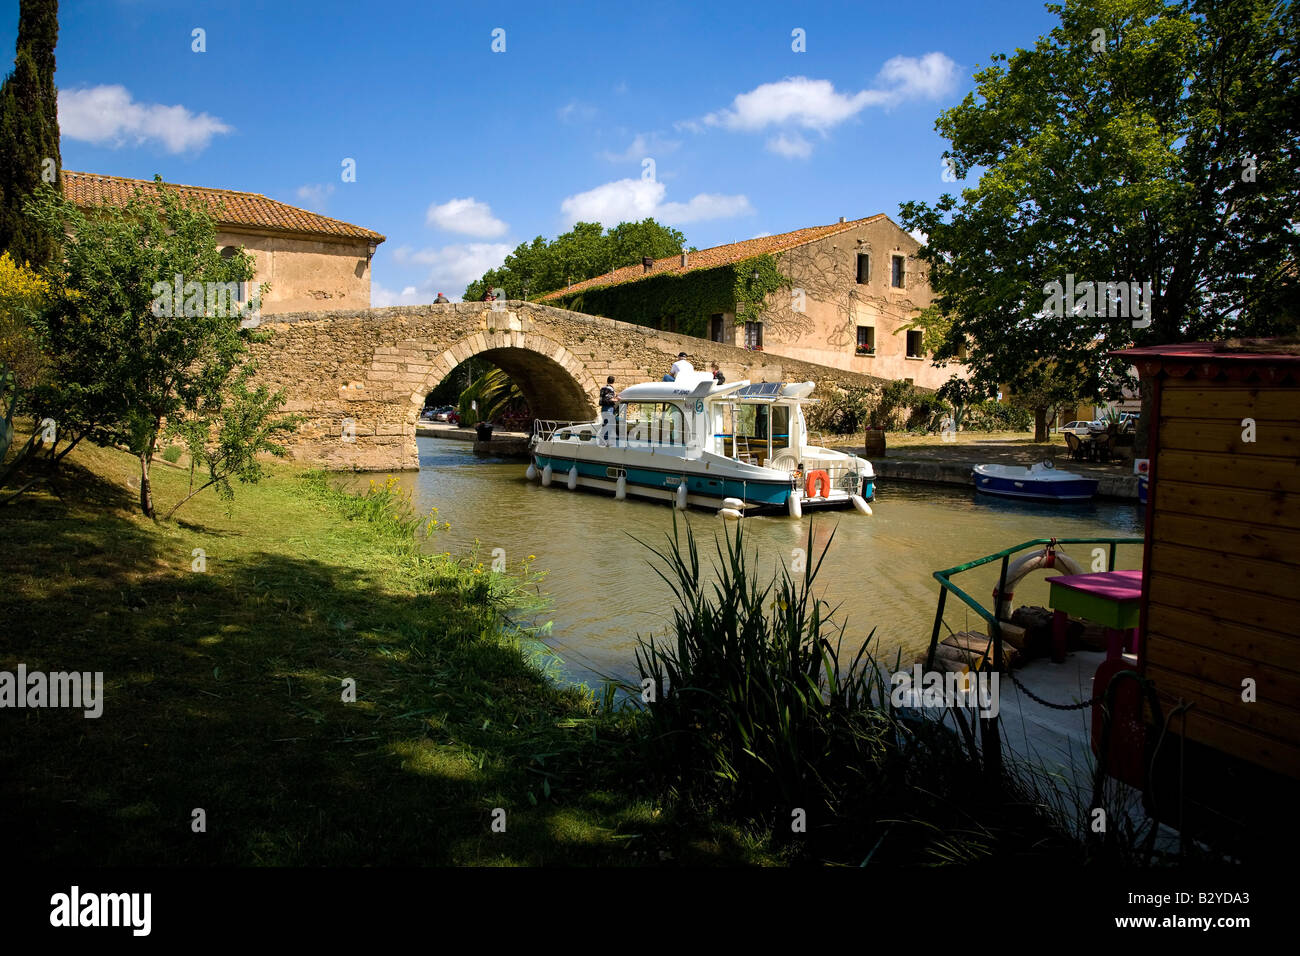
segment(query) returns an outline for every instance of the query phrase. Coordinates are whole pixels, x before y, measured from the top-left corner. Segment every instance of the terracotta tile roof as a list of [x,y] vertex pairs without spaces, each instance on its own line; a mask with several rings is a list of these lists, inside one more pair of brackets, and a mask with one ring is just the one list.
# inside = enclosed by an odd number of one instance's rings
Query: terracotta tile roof
[[[381,244],[386,238],[379,233],[276,201],[259,194],[232,190],[171,184],[166,183],[187,199],[207,202],[220,225],[264,229],[282,232],[361,239]],[[65,169],[62,173],[64,194],[70,201],[83,208],[104,205],[124,206],[138,187],[147,192],[154,189],[153,181],[70,171]],[[224,203],[222,210],[216,210],[218,202]]]
[[540,296],[538,301],[547,301],[587,289],[621,284],[668,272],[680,274],[701,269],[710,269],[739,262],[758,255],[781,252],[852,229],[873,221],[886,218],[885,213],[865,218],[821,226],[809,227],[781,234],[762,237],[714,247],[689,253],[687,266],[682,268],[679,254],[656,260],[648,273],[640,263],[622,268]]

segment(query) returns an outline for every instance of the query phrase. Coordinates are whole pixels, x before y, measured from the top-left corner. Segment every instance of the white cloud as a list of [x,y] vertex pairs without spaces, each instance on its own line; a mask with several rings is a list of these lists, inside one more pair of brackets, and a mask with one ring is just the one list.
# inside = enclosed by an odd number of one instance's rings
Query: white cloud
[[334,184],[306,184],[296,189],[296,197],[310,209],[319,212],[324,212],[328,197],[334,192]]
[[837,92],[829,80],[813,80],[800,76],[761,85],[753,90],[735,97],[731,108],[708,114],[704,118],[704,124],[735,130],[756,131],[771,125],[791,124],[811,129],[824,130],[839,124],[860,112],[866,106],[883,102],[886,95],[878,91],[866,90],[851,95]]
[[766,147],[769,151],[788,158],[806,158],[810,156],[812,151],[812,145],[804,137],[797,133],[782,133],[766,141]]
[[678,140],[667,140],[657,133],[637,133],[626,149],[618,153],[607,151],[600,152],[600,157],[610,162],[638,162],[645,158],[666,155],[676,150],[682,143]]
[[398,305],[406,305],[421,304],[427,301],[432,301],[432,296],[426,298],[418,294],[415,286],[405,286],[399,294],[387,288],[376,282],[372,282],[371,293],[371,307],[380,308]]
[[958,68],[955,62],[941,52],[931,52],[919,57],[895,56],[885,63],[871,87],[858,91],[837,91],[830,81],[797,76],[761,85],[735,97],[730,107],[707,114],[699,120],[684,120],[675,124],[677,128],[700,132],[709,127],[753,133],[773,126],[783,131],[766,142],[770,151],[789,158],[808,158],[813,145],[793,130],[812,130],[823,134],[856,116],[868,107],[890,107],[910,100],[939,98],[956,89]]
[[557,117],[561,122],[569,124],[589,121],[594,118],[597,112],[595,107],[577,100],[573,100],[557,110]]
[[908,234],[923,246],[928,244],[928,235],[919,229],[910,230]]
[[565,198],[560,205],[568,225],[578,221],[597,222],[608,227],[623,221],[639,221],[650,216],[664,223],[684,223],[709,219],[727,218],[754,212],[746,195],[699,194],[685,202],[663,202],[666,190],[662,182],[645,179],[620,179]]
[[890,93],[897,99],[937,99],[953,91],[956,87],[957,73],[957,64],[941,52],[930,52],[919,58],[896,56],[885,63],[877,77],[877,82],[891,88]]
[[505,258],[514,248],[504,243],[466,243],[414,250],[405,246],[395,249],[393,256],[398,265],[419,265],[428,267],[427,277],[419,286],[419,294],[424,300],[432,301],[440,291],[452,299],[459,297],[468,283],[481,277],[484,272],[501,266]]
[[135,102],[126,88],[120,85],[101,85],[85,89],[60,91],[58,99],[60,133],[63,137],[108,146],[140,145],[150,142],[160,143],[169,153],[180,153],[190,150],[199,151],[207,147],[213,136],[231,132],[233,128],[220,120],[205,113],[195,114],[182,105],[168,106]]
[[426,222],[430,225],[449,231],[480,238],[494,238],[505,234],[508,229],[507,224],[493,216],[489,204],[470,198],[454,199],[442,204],[432,204],[427,211]]

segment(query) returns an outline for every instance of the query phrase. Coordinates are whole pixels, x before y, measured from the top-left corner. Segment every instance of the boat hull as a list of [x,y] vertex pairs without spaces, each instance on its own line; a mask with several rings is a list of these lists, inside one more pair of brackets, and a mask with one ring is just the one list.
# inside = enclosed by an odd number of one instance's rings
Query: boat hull
[[[726,475],[713,471],[701,462],[657,456],[664,459],[663,465],[629,461],[622,463],[600,460],[591,460],[560,454],[553,450],[539,448],[534,454],[535,465],[539,472],[549,465],[558,480],[577,467],[576,486],[612,492],[616,490],[619,477],[625,478],[626,493],[631,496],[668,502],[675,501],[680,484],[685,480],[687,487],[687,505],[721,509],[726,498],[743,500],[748,511],[785,511],[794,488],[789,478],[773,479]],[[825,498],[800,497],[802,508],[837,507],[852,507],[851,494],[837,490]],[[874,500],[874,480],[867,477],[855,491],[868,501]]]
[[1099,480],[1078,477],[1046,478],[1019,478],[982,474],[977,471],[975,475],[976,490],[982,493],[1002,497],[1046,501],[1084,501],[1092,499],[1096,493]]

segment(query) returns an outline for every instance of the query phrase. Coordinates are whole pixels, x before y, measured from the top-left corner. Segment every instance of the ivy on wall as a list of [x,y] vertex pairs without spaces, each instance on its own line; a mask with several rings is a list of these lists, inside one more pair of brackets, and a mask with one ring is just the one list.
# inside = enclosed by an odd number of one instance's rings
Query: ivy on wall
[[709,335],[709,319],[712,314],[734,312],[737,324],[761,319],[767,296],[790,285],[790,279],[781,273],[776,255],[764,254],[732,264],[709,269],[697,269],[684,274],[666,273],[618,285],[585,289],[552,301],[558,307],[658,329],[672,329],[681,334],[705,338]]

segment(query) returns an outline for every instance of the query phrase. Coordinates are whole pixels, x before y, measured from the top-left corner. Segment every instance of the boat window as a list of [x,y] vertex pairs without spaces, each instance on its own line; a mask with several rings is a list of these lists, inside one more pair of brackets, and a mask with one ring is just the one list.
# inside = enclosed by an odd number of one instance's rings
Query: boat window
[[733,407],[729,405],[714,405],[714,416],[713,437],[718,441],[717,452],[728,457],[734,457]]
[[771,425],[773,454],[776,454],[777,450],[790,447],[790,406],[777,405],[771,407]]
[[676,405],[664,403],[656,405],[656,421],[658,425],[656,438],[658,444],[668,444],[681,445],[685,444],[685,428],[682,410]]

